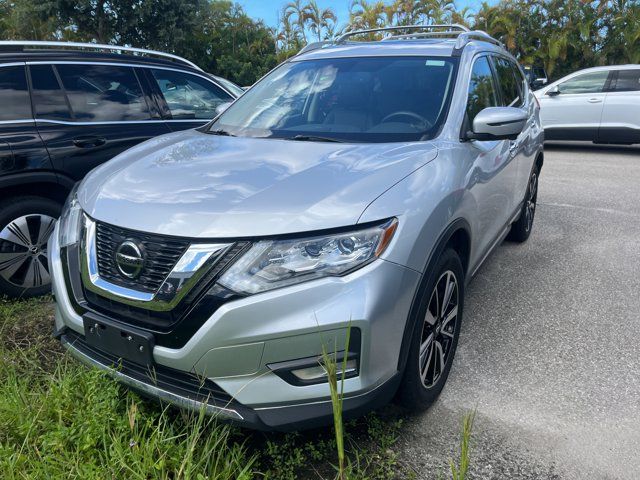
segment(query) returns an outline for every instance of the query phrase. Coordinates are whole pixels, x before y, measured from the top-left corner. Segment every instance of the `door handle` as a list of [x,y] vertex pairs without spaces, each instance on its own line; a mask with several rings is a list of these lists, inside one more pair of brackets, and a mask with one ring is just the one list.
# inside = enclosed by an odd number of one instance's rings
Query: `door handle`
[[592,98],[588,99],[588,102],[591,103],[601,103],[602,101],[602,99],[598,98]]
[[104,137],[94,136],[80,136],[82,137],[77,137],[73,139],[73,143],[76,147],[83,148],[93,148],[104,145],[107,141]]

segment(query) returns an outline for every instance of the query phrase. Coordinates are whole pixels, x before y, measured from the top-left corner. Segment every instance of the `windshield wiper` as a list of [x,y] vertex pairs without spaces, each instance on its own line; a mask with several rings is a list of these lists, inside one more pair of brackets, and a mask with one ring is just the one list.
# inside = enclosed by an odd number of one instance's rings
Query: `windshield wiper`
[[344,141],[339,139],[328,137],[309,135],[303,135],[299,134],[292,137],[285,137],[286,140],[303,141],[327,142],[343,143]]
[[207,133],[215,135],[236,137],[234,136],[237,136],[223,129],[218,129],[216,130],[211,130],[207,132]]

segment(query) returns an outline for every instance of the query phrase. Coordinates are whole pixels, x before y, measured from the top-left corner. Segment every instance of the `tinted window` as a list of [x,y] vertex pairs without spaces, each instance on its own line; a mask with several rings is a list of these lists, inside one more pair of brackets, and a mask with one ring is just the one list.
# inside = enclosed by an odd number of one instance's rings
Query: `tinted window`
[[467,112],[468,119],[471,124],[478,113],[485,108],[490,107],[498,106],[497,97],[493,80],[492,71],[489,64],[488,57],[481,57],[475,61],[472,69],[468,95]]
[[220,88],[208,81],[200,77],[179,72],[153,69],[152,73],[166,101],[173,119],[210,119],[216,116],[216,109],[220,104],[233,101],[233,97]]
[[244,91],[241,87],[230,81],[224,78],[220,77],[214,77],[216,81],[237,97],[243,95]]
[[446,117],[457,66],[457,58],[429,57],[384,57],[331,58],[288,62],[279,67],[245,93],[213,123],[211,130],[223,129],[235,135],[259,137],[292,138],[297,136],[330,138],[335,140],[376,142],[411,141],[434,137]]
[[579,75],[558,85],[559,93],[568,94],[597,93],[602,92],[609,73],[608,71],[598,71]]
[[640,70],[619,70],[617,80],[613,89],[613,91],[640,91]]
[[75,120],[82,121],[126,121],[145,120],[150,118],[144,97],[133,68],[127,67],[88,65],[69,65],[61,64],[56,66],[57,71],[64,86]]
[[31,109],[29,96],[26,79],[25,70],[24,66],[16,66],[14,67],[6,67],[0,68],[0,106],[0,121],[31,119]]
[[494,58],[498,81],[502,95],[502,105],[504,106],[519,107],[523,105],[521,90],[522,88],[520,75],[516,76],[516,72],[512,63],[502,58]]
[[53,69],[50,65],[33,65],[29,67],[31,76],[33,92],[33,99],[36,118],[64,120],[71,120],[71,115],[65,97]]

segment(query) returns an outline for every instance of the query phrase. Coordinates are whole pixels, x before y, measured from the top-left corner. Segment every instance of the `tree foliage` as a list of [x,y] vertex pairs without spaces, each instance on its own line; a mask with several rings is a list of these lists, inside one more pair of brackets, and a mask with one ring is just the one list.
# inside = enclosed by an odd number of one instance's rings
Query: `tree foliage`
[[[506,47],[525,65],[544,66],[551,77],[556,78],[579,69],[599,65],[630,63],[640,63],[640,0],[591,1],[585,0],[502,0],[494,6],[484,1],[476,11],[466,7],[459,10],[453,0],[351,0],[349,20],[340,30],[369,29],[392,25],[397,26],[419,24],[438,24],[459,23],[471,28],[483,30],[502,40]],[[304,24],[294,23],[287,25],[281,22],[280,33],[289,28],[289,35],[280,39],[283,50],[297,51],[304,43]],[[296,11],[305,10],[306,6],[297,0]],[[287,44],[285,38],[295,40]]]
[[485,31],[502,40],[510,51],[524,64],[544,66],[551,77],[556,78],[581,68],[598,65],[629,63],[640,63],[640,0],[501,0],[498,4],[481,3],[477,9],[458,8],[453,0],[339,0],[351,2],[349,19],[339,19],[331,8],[320,8],[315,0],[282,0],[277,28],[269,28],[261,21],[250,18],[240,5],[223,0],[17,0],[0,0],[0,38],[11,39],[82,41],[128,45],[165,51],[186,57],[208,71],[224,76],[244,85],[251,84],[281,61],[297,52],[308,43],[332,38],[341,31],[395,25],[458,23]]
[[227,1],[185,0],[110,0],[103,2],[96,0],[0,0],[0,37],[4,39],[53,40],[79,41],[127,45],[164,51],[177,54],[193,61],[205,70],[228,78],[242,85],[250,85],[272,68],[277,62],[273,32],[260,21],[250,19],[238,4]]

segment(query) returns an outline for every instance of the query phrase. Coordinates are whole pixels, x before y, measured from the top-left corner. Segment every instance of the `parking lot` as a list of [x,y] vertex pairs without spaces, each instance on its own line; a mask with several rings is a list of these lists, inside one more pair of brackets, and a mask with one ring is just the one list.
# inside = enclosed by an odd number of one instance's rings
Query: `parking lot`
[[448,472],[448,459],[454,456],[463,413],[477,408],[471,456],[473,478],[638,479],[640,470],[640,148],[595,146],[587,144],[548,145],[540,183],[539,202],[533,234],[526,245],[504,243],[487,261],[469,287],[460,342],[451,375],[439,401],[432,409],[409,420],[399,446],[403,461],[422,478],[433,478],[433,471]]

